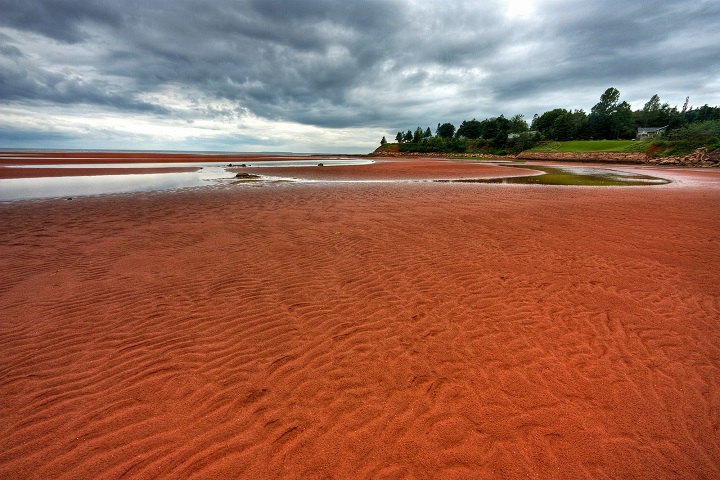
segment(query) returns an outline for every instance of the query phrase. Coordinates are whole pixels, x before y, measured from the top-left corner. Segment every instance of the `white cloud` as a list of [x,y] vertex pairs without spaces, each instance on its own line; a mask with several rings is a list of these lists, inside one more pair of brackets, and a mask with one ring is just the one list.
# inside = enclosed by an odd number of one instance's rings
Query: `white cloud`
[[505,15],[511,20],[518,19],[528,19],[532,17],[536,14],[536,6],[537,2],[534,0],[504,0]]

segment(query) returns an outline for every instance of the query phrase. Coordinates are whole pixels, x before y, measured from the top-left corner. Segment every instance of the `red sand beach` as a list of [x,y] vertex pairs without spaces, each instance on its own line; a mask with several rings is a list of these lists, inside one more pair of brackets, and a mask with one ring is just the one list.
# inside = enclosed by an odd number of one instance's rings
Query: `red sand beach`
[[[530,478],[575,479],[720,478],[720,171],[654,170],[675,182],[652,187],[564,187],[436,183],[304,183],[246,184],[166,192],[0,203],[0,478],[24,479],[199,478]],[[464,175],[462,163],[412,161],[363,166],[369,178],[444,178]],[[310,174],[345,177],[344,166]]]

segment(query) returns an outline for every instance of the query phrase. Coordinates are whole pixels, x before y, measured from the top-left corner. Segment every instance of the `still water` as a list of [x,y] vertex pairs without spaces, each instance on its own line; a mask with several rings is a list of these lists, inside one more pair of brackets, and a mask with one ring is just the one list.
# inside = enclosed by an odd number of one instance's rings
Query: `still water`
[[[0,179],[0,201],[70,197],[106,194],[171,190],[228,183],[234,180],[235,174],[226,170],[227,163],[216,162],[197,165],[189,163],[94,164],[32,165],[15,165],[14,168],[137,168],[196,167],[201,168],[196,172],[113,175],[53,177],[9,179]],[[251,161],[246,164],[232,164],[237,167],[242,165],[248,168],[289,166],[298,167],[317,166],[319,162],[328,167],[343,165],[357,165],[374,163],[370,160],[354,159],[322,159],[324,160]]]

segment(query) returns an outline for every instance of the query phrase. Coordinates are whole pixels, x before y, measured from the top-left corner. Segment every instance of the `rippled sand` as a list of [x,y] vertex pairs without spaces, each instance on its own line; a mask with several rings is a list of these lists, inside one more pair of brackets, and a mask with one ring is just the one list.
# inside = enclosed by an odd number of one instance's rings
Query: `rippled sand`
[[[719,478],[720,474],[720,177],[719,171],[659,171],[676,181],[668,186],[603,188],[421,183],[326,183],[247,185],[158,193],[0,204],[0,478],[594,478]],[[416,178],[411,161],[393,172],[365,174],[381,178]],[[447,170],[422,174],[446,179]],[[316,175],[346,175],[327,169]]]

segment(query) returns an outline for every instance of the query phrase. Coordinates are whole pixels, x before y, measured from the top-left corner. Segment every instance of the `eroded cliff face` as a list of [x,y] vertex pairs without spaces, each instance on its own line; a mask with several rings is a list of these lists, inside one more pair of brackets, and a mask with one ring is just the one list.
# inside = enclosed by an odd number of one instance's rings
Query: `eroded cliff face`
[[639,153],[594,152],[521,152],[515,158],[529,160],[550,160],[573,161],[594,161],[608,163],[647,163],[648,158],[645,154]]

